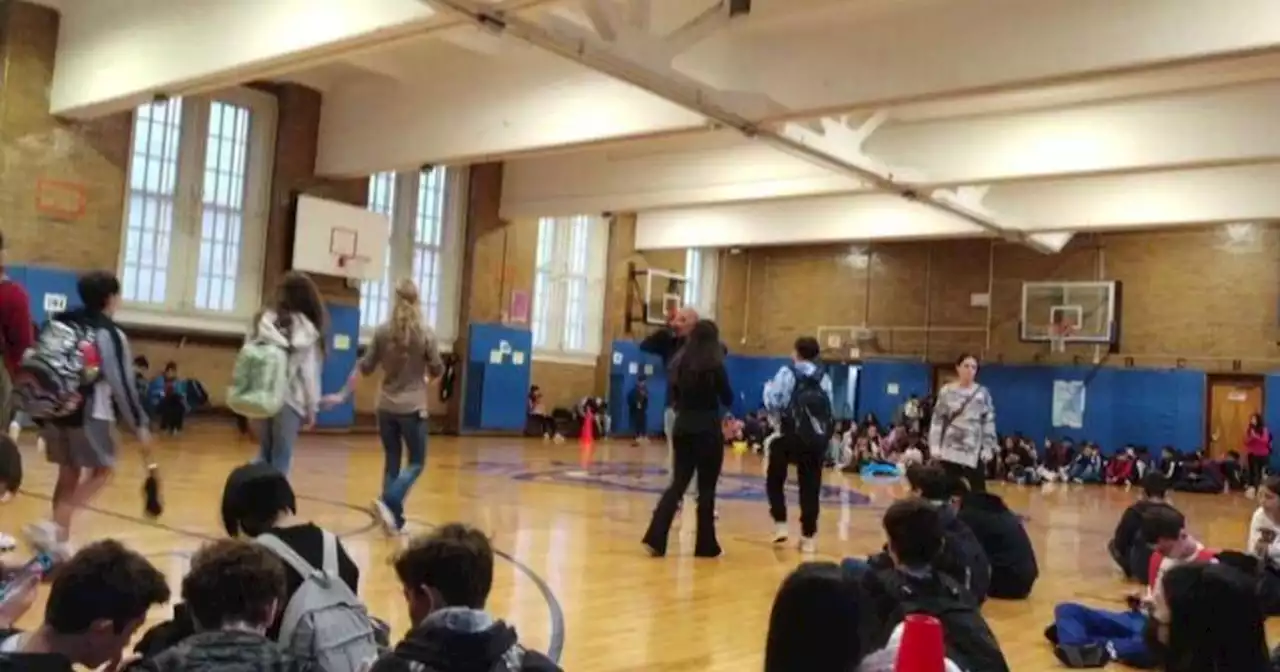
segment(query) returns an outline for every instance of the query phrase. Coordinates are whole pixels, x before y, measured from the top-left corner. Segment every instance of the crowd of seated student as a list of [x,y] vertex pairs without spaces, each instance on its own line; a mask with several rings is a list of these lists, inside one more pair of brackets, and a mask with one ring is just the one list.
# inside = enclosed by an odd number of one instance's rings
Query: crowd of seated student
[[[163,576],[146,558],[111,539],[88,544],[55,570],[41,625],[24,633],[11,628],[34,601],[35,587],[0,603],[0,669],[69,671],[78,666],[147,672],[226,669],[301,672],[316,669],[319,659],[309,644],[328,641],[336,648],[322,650],[360,658],[351,668],[387,672],[467,670],[552,671],[560,669],[545,656],[521,647],[515,629],[484,610],[493,580],[494,551],[479,530],[453,523],[411,540],[393,561],[413,627],[399,644],[389,649],[385,625],[370,616],[357,596],[359,572],[332,533],[297,519],[296,501],[285,479],[265,465],[250,465],[233,471],[224,493],[223,518],[230,538],[208,543],[193,556],[173,619],[148,630],[128,658],[124,652],[152,607],[168,602],[171,594]],[[307,643],[280,631],[292,600],[319,572],[346,587],[348,597],[324,604],[345,608],[341,632],[320,632]],[[303,578],[295,566],[327,567],[326,552],[336,554],[336,570],[311,568]],[[338,619],[317,617],[309,622],[331,628]]]

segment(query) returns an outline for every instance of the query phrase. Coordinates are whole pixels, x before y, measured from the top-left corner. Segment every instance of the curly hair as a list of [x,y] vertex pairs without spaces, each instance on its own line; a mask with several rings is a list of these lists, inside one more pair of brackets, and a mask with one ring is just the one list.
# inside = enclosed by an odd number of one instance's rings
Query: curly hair
[[280,560],[267,548],[249,541],[227,539],[212,542],[202,547],[192,558],[189,572],[182,582],[182,596],[199,627],[207,630],[238,622],[261,626],[269,625],[274,619],[276,610],[283,604],[285,595],[285,570]]
[[84,547],[55,572],[45,609],[44,624],[60,634],[83,634],[96,622],[106,619],[112,622],[117,633],[122,632],[130,623],[143,619],[151,606],[167,602],[171,595],[165,577],[147,559],[114,540],[103,540]]

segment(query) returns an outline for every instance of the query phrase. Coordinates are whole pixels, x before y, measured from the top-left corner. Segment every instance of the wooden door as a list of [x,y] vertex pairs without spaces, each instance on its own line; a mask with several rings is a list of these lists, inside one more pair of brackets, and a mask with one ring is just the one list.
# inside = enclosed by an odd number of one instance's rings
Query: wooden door
[[1221,459],[1230,451],[1234,450],[1242,453],[1245,434],[1250,417],[1256,413],[1261,413],[1263,408],[1263,381],[1249,378],[1210,378],[1208,426],[1209,452],[1211,457]]

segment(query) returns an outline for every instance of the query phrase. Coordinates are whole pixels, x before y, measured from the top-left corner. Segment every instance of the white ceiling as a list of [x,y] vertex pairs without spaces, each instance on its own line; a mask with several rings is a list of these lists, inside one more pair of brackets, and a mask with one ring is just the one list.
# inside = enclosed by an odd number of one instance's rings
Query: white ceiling
[[[183,72],[187,88],[210,89],[216,81],[268,77],[304,83],[325,92],[319,170],[338,176],[433,164],[505,159],[504,214],[517,217],[631,209],[643,212],[680,210],[686,223],[715,215],[720,223],[737,221],[721,205],[784,198],[790,218],[831,220],[818,238],[893,238],[903,231],[928,236],[928,225],[898,226],[896,217],[861,216],[858,227],[845,227],[839,214],[871,205],[873,192],[914,195],[921,206],[954,219],[938,232],[996,235],[1042,247],[1035,233],[1280,218],[1280,203],[1254,187],[1276,177],[1280,156],[1280,3],[1270,0],[755,0],[751,15],[728,20],[713,0],[331,0],[323,7],[298,0],[281,0],[267,19],[223,11],[221,33],[234,34],[237,19],[265,40],[272,20],[289,26],[291,7],[333,34],[286,50],[253,43],[257,60],[219,61],[220,73]],[[207,0],[122,0],[138,14],[116,32],[125,37],[164,6],[164,31],[182,31],[175,8]],[[67,11],[81,48],[107,43],[80,6]],[[477,28],[474,14],[505,10],[503,31]],[[786,242],[786,230],[769,230],[744,239]],[[128,53],[141,73],[145,49],[134,40]],[[177,76],[161,72],[148,87]]]

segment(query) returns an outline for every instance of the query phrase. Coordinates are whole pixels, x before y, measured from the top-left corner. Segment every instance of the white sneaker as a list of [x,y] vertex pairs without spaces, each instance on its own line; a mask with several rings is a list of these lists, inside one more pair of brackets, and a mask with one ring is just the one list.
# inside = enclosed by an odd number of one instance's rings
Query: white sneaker
[[812,554],[816,552],[816,541],[814,537],[802,537],[799,546],[800,551],[805,554]]
[[789,538],[789,531],[786,523],[775,523],[775,530],[772,541],[773,544],[778,545],[786,543]]
[[23,529],[22,534],[36,551],[54,554],[60,545],[58,537],[60,531],[57,525],[51,521],[43,521],[26,525]]
[[43,437],[38,437],[36,447],[38,452],[42,454],[46,452],[46,443]]
[[20,437],[22,426],[15,420],[10,423],[8,430],[9,439],[16,443]]
[[398,534],[400,530],[396,523],[395,517],[393,513],[380,497],[372,501],[372,511],[381,523],[386,533],[390,535]]
[[12,551],[16,548],[17,540],[12,536],[4,533],[0,533],[0,553],[7,553]]
[[1252,487],[1247,487],[1245,490],[1245,494],[1246,498],[1254,499],[1256,495],[1256,490]]

